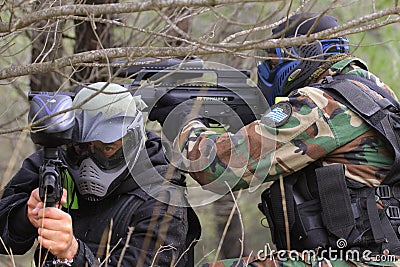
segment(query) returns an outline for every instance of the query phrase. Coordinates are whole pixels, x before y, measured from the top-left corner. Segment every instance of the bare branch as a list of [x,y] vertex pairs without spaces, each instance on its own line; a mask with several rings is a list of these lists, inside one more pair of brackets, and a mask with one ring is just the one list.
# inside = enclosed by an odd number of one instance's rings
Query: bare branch
[[232,53],[239,51],[266,48],[294,46],[312,42],[316,40],[348,35],[382,27],[388,25],[400,22],[399,16],[377,23],[360,26],[367,22],[376,20],[383,17],[400,13],[400,7],[388,9],[362,17],[337,27],[306,36],[301,36],[293,38],[263,40],[257,41],[250,41],[239,44],[198,44],[198,46],[180,47],[170,48],[172,47],[130,47],[112,48],[85,52],[57,59],[52,62],[48,62],[29,64],[22,66],[13,66],[4,68],[0,70],[0,79],[4,79],[9,78],[33,74],[50,72],[71,66],[78,66],[82,63],[95,62],[108,58],[110,59],[123,58],[127,60],[132,60],[143,57],[143,55],[160,58],[167,57],[185,56],[193,54],[200,55]]
[[44,9],[33,13],[18,19],[13,25],[9,25],[9,23],[0,23],[0,33],[12,32],[28,26],[40,21],[65,16],[72,15],[89,16],[87,15],[97,16],[107,14],[115,14],[130,13],[143,12],[168,7],[198,7],[222,5],[241,3],[262,2],[274,2],[278,0],[200,0],[155,0],[151,1],[144,1],[137,3],[122,3],[98,5],[66,5]]

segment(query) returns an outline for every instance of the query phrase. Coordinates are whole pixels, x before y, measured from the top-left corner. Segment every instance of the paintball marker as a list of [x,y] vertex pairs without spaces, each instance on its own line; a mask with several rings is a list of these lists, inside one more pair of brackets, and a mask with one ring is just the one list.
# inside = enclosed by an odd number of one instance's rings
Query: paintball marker
[[158,100],[165,94],[170,94],[181,102],[192,100],[199,102],[199,107],[196,115],[200,117],[209,118],[222,125],[227,125],[231,131],[235,131],[239,129],[243,126],[259,118],[268,109],[268,104],[258,87],[249,83],[250,70],[237,70],[218,63],[210,62],[204,62],[197,57],[193,57],[188,60],[182,60],[174,58],[157,62],[156,58],[149,58],[135,61],[135,65],[129,66],[119,71],[118,76],[120,77],[133,79],[132,83],[124,86],[128,89],[135,95],[140,95],[148,106],[147,111],[156,105]]
[[66,167],[60,159],[58,153],[60,146],[71,141],[74,122],[74,111],[62,112],[72,106],[72,99],[71,95],[46,92],[30,92],[28,96],[30,104],[30,110],[28,115],[28,119],[32,124],[31,138],[34,143],[43,146],[44,154],[44,160],[39,169],[39,196],[46,206],[50,207],[54,207],[61,199],[63,191],[62,182],[62,177],[65,173]]

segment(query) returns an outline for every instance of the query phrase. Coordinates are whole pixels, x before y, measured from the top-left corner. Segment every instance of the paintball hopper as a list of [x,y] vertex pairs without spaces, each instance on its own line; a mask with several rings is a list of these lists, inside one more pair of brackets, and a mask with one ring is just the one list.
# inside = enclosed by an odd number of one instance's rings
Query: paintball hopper
[[31,128],[31,138],[34,143],[46,147],[56,147],[70,142],[72,138],[73,127],[75,122],[74,111],[61,112],[72,107],[72,100],[73,94],[67,93],[37,92],[30,92],[28,96],[30,104],[30,110],[28,116],[28,121],[34,125]]

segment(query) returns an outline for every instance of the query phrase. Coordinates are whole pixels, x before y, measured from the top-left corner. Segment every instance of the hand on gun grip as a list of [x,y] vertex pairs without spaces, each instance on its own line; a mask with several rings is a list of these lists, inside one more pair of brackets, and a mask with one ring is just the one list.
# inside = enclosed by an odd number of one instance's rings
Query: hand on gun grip
[[149,119],[153,121],[157,121],[161,124],[164,135],[172,142],[175,138],[181,129],[185,122],[189,120],[192,109],[195,106],[190,104],[195,102],[191,101],[186,101],[182,103],[179,99],[169,94],[164,94],[159,100],[149,113]]
[[179,105],[182,102],[176,98],[168,94],[164,94],[159,100],[154,107],[150,110],[149,115],[149,119],[153,121],[158,121],[162,127],[167,117],[175,107]]

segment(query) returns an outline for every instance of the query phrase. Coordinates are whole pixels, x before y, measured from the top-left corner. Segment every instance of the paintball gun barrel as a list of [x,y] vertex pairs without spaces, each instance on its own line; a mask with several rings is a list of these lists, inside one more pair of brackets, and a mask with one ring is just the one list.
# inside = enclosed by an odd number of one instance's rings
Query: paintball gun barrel
[[143,59],[139,65],[134,65],[119,71],[119,77],[128,77],[134,80],[132,83],[124,86],[132,90],[132,94],[141,96],[148,106],[148,110],[157,105],[157,101],[165,94],[170,94],[175,98],[183,102],[189,100],[193,100],[198,101],[199,105],[196,116],[200,117],[209,118],[221,124],[228,125],[230,130],[238,130],[242,126],[260,118],[263,113],[267,110],[268,104],[259,88],[249,82],[250,71],[246,70],[237,70],[232,68],[228,68],[221,64],[213,63],[205,67],[205,63],[197,58],[193,58],[187,61],[181,61],[177,59],[170,59],[155,63],[142,64],[148,62],[154,62],[155,59]]

